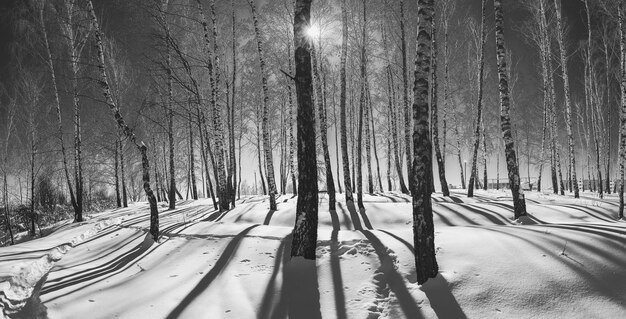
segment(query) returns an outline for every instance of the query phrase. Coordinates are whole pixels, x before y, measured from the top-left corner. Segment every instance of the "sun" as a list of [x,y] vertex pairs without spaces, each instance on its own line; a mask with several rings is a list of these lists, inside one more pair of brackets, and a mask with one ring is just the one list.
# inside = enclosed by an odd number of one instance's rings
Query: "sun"
[[310,39],[314,39],[321,35],[321,31],[318,25],[314,24],[312,24],[307,28],[306,33],[306,34]]

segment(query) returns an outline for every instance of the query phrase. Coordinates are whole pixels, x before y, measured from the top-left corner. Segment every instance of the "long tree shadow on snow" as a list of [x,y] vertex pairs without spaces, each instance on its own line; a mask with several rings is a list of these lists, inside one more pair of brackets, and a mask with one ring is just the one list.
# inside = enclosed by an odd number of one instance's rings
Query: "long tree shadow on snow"
[[254,228],[260,225],[252,225],[236,235],[226,247],[213,267],[171,312],[166,318],[178,318],[184,311],[202,292],[206,290],[209,286],[217,277],[226,266],[234,254],[243,238]]
[[[41,295],[43,295],[74,286],[88,281],[97,280],[92,283],[100,282],[122,271],[131,265],[135,264],[143,258],[147,252],[153,248],[153,242],[150,235],[146,233],[146,236],[142,242],[138,244],[130,250],[116,257],[112,260],[104,264],[81,271],[57,278],[46,283],[41,291]],[[82,289],[87,286],[82,286],[46,301],[49,302]],[[85,262],[85,264],[90,262]]]
[[[613,251],[626,244],[626,240],[624,237],[615,235],[607,236],[607,234],[574,227],[569,227],[565,225],[542,225],[533,227],[514,227],[515,232],[510,229],[504,229],[497,227],[475,227],[477,228],[498,233],[525,242],[530,245],[541,251],[547,256],[551,256],[555,259],[559,260],[567,267],[581,276],[587,284],[606,296],[617,301],[622,305],[626,304],[626,299],[615,291],[613,282],[608,282],[598,277],[598,274],[594,274],[589,271],[587,266],[569,255],[564,246],[565,243],[575,244],[580,247],[575,251],[582,256],[597,256],[603,258],[603,261],[596,261],[602,264],[609,262],[615,265],[620,265],[624,262],[614,254],[612,255],[591,244],[586,240],[577,240],[563,236],[563,234],[548,233],[541,228],[558,228],[573,232],[585,232],[603,238],[607,238],[612,241]],[[545,243],[549,243],[555,246],[563,246],[564,248],[561,253],[547,248]],[[516,232],[527,233],[523,235],[515,233]],[[621,307],[626,311],[626,306]]]
[[[401,275],[396,271],[394,261],[389,253],[389,249],[371,232],[367,230],[361,230],[362,234],[366,237],[374,249],[379,259],[381,265],[379,269],[382,271],[385,281],[390,289],[395,295],[403,311],[408,318],[424,318],[424,317],[412,296],[408,290]],[[384,295],[384,287],[379,287],[379,293]]]
[[[288,318],[317,319],[321,318],[317,277],[317,269],[314,261],[296,262],[292,261],[290,255],[292,239],[293,239],[291,234],[283,239],[278,249],[273,271],[262,301],[261,307],[256,318],[263,319],[283,319]],[[282,268],[283,283],[278,301],[273,299],[276,290],[275,283],[277,276]]]

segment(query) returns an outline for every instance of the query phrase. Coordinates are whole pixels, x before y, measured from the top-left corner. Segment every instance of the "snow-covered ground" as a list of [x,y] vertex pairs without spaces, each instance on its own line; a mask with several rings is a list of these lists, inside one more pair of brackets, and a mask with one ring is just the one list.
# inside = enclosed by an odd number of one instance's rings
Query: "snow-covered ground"
[[290,233],[294,223],[296,198],[290,195],[278,197],[279,211],[269,212],[269,202],[262,196],[241,198],[234,210],[219,214],[207,200],[181,202],[173,212],[161,207],[162,241],[154,244],[147,235],[149,220],[147,204],[141,204],[93,215],[90,220],[81,224],[61,224],[55,232],[44,238],[0,249],[0,305],[5,315],[24,309],[14,316],[25,318],[303,318],[500,318],[626,318],[626,222],[616,220],[618,199],[611,197],[601,200],[588,193],[580,199],[537,193],[527,193],[528,218],[519,223],[514,221],[509,194],[497,191],[479,192],[471,199],[458,192],[447,198],[433,194],[437,255],[441,275],[422,286],[416,285],[414,264],[410,197],[395,193],[387,193],[364,197],[365,211],[346,206],[342,195],[338,195],[337,212],[328,212],[327,196],[321,194],[317,259],[314,263],[290,259]]

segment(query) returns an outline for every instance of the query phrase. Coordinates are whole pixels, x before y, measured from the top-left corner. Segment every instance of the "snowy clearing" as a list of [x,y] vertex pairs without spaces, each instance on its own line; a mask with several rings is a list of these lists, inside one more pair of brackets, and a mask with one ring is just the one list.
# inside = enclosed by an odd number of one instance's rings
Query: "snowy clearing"
[[44,238],[0,249],[0,293],[4,315],[13,314],[32,295],[24,309],[13,317],[36,318],[317,318],[508,318],[626,318],[626,223],[615,220],[618,200],[613,197],[601,200],[585,193],[580,199],[535,193],[527,194],[529,218],[520,223],[514,222],[510,198],[502,191],[479,192],[473,199],[456,192],[449,198],[433,194],[437,255],[441,274],[420,287],[415,282],[410,198],[394,192],[364,197],[365,212],[346,206],[342,195],[338,195],[337,211],[328,213],[326,195],[321,196],[317,261],[289,260],[290,234],[294,223],[296,198],[290,195],[278,197],[278,211],[270,212],[267,199],[261,196],[241,198],[234,210],[219,214],[207,200],[182,202],[174,212],[160,206],[163,237],[160,243],[153,243],[148,237],[149,211],[146,203],[93,215],[87,223],[62,225],[52,234]]

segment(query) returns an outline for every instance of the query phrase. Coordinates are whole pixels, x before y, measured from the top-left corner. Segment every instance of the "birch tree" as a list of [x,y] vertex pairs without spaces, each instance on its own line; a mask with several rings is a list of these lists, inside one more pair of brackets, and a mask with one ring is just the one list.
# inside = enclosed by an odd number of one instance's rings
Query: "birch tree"
[[414,149],[413,160],[412,178],[414,187],[412,191],[413,221],[413,228],[416,266],[417,284],[423,284],[430,278],[434,278],[438,273],[438,266],[435,256],[433,215],[429,179],[432,157],[432,149],[429,132],[430,128],[429,119],[429,85],[431,57],[432,33],[432,22],[434,14],[434,0],[418,0],[418,21],[417,48],[414,91],[413,118],[414,122],[413,131],[413,145]]
[[293,231],[293,239],[291,251],[291,257],[301,256],[307,259],[314,260],[317,241],[318,205],[317,171],[316,152],[316,138],[314,106],[312,98],[313,92],[311,64],[312,66],[311,55],[312,44],[305,34],[310,22],[310,14],[311,0],[296,0],[294,19],[294,40],[296,73],[294,78],[295,82],[298,110],[297,120],[298,138],[298,195],[296,211],[296,221]]
[[504,15],[502,5],[502,0],[494,0],[495,18],[496,51],[499,81],[499,91],[501,106],[501,127],[504,139],[506,160],[510,186],[513,198],[514,210],[515,219],[526,215],[526,208],[524,195],[523,191],[520,187],[520,180],[519,171],[513,138],[511,131],[511,122],[509,113],[510,103],[508,82],[506,56],[506,50],[504,40]]
[[267,84],[267,77],[265,61],[263,56],[262,39],[257,18],[255,0],[248,0],[249,4],[251,8],[258,53],[262,86],[263,97],[262,110],[262,125],[263,145],[265,157],[266,171],[268,185],[268,189],[270,201],[270,210],[277,210],[276,200],[275,197],[277,192],[274,175],[274,170],[272,148],[270,141],[269,112],[269,92]]
[[348,41],[348,16],[346,0],[341,0],[342,32],[342,39],[340,63],[340,84],[341,88],[340,97],[340,118],[341,140],[341,145],[343,168],[345,193],[346,202],[350,203],[354,202],[352,191],[353,190],[350,172],[347,137],[347,91],[346,70]]
[[147,152],[147,146],[141,141],[137,137],[134,132],[126,123],[117,105],[113,99],[106,69],[105,56],[102,35],[97,17],[94,10],[92,0],[87,0],[87,7],[93,26],[94,34],[97,50],[97,64],[100,77],[98,81],[107,105],[112,112],[116,123],[119,128],[129,141],[135,145],[141,154],[142,162],[142,173],[143,187],[150,206],[150,233],[156,242],[159,238],[159,217],[158,213],[157,202],[150,185],[150,167]]

